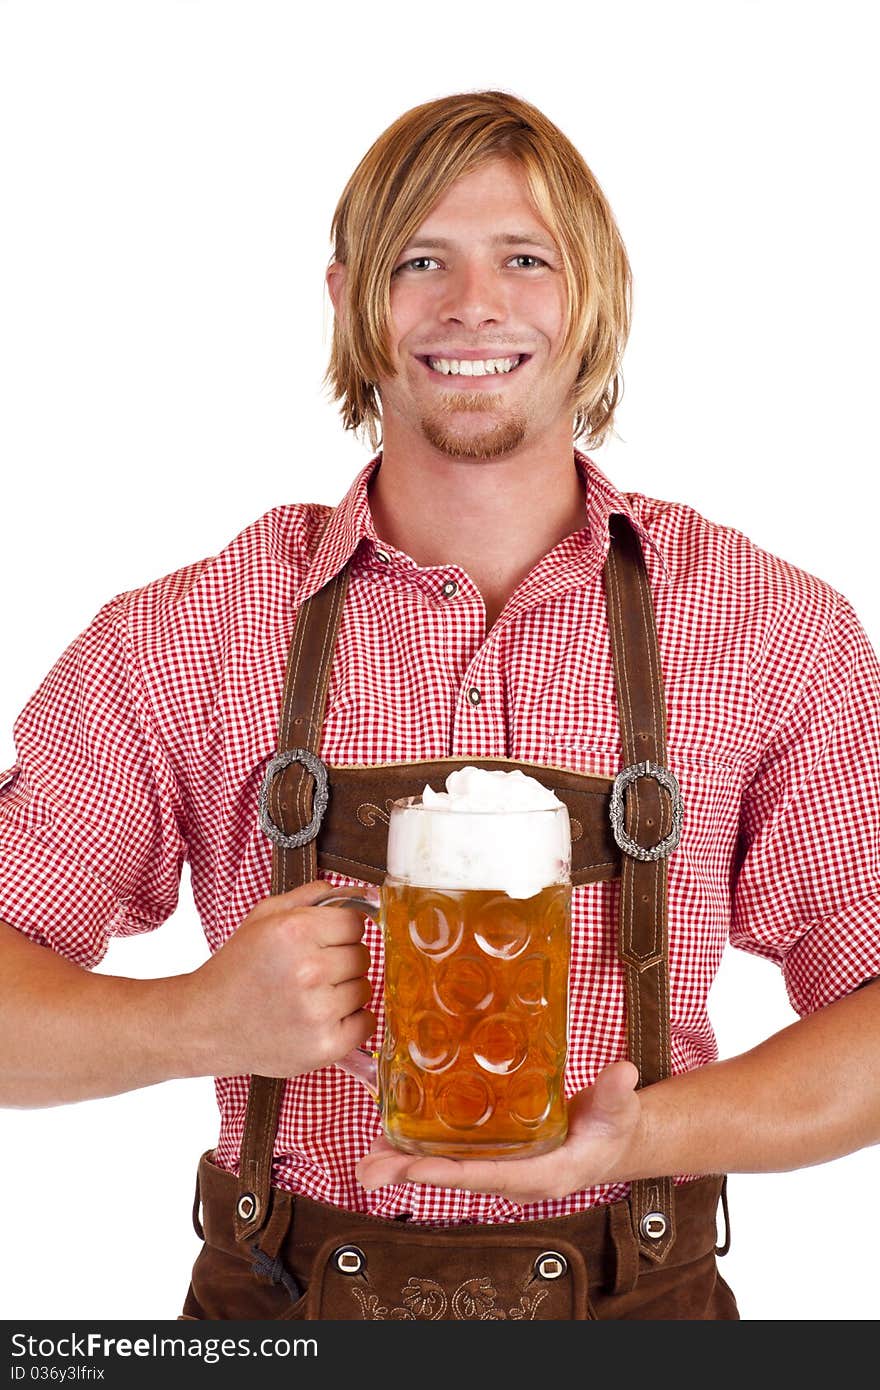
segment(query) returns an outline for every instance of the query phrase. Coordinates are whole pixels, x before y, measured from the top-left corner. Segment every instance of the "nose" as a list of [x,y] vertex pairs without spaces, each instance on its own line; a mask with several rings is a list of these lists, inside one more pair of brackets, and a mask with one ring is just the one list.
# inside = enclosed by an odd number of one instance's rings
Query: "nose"
[[508,312],[506,291],[494,267],[480,260],[464,261],[448,277],[444,286],[445,293],[439,306],[440,317],[445,322],[460,324],[465,330],[476,332],[485,323],[504,322]]

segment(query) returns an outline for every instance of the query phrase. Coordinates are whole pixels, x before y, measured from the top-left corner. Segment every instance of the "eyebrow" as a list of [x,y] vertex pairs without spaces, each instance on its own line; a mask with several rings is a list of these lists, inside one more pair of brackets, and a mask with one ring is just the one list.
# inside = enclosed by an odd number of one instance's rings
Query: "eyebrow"
[[[499,233],[490,238],[490,245],[519,245],[524,243],[539,246],[546,250],[553,252],[559,250],[556,246],[541,235],[526,231],[518,231],[507,233]],[[439,237],[430,237],[424,238],[416,237],[409,240],[402,249],[402,253],[415,247],[420,247],[432,249],[453,249],[456,243],[450,239]]]

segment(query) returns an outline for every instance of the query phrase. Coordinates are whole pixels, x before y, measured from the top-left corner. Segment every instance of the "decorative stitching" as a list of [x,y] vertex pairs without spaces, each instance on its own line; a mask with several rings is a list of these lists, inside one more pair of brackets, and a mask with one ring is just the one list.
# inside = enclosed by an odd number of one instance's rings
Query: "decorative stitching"
[[400,1304],[390,1307],[380,1303],[378,1294],[353,1286],[350,1291],[360,1309],[363,1320],[441,1320],[450,1306],[455,1320],[534,1320],[539,1306],[549,1295],[549,1290],[538,1288],[531,1295],[526,1291],[519,1295],[519,1304],[506,1309],[497,1305],[498,1292],[488,1275],[477,1275],[461,1282],[450,1296],[438,1281],[424,1276],[411,1276],[400,1291]]
[[390,824],[390,811],[393,804],[393,798],[387,798],[385,802],[385,809],[372,803],[366,802],[358,806],[356,812],[356,818],[363,825],[369,828],[373,828],[378,820],[386,824]]

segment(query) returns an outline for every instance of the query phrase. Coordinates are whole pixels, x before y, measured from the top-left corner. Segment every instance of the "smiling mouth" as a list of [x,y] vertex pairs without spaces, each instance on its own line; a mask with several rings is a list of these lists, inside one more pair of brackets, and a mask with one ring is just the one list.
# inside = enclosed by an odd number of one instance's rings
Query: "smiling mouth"
[[[423,363],[430,375],[436,379],[466,383],[470,385],[475,382],[490,381],[494,382],[511,376],[530,360],[531,354],[520,354],[514,365],[506,370],[484,370],[477,374],[467,371],[463,372],[459,369],[445,370],[431,365],[432,361],[455,361],[455,359],[440,359],[419,355],[418,360]],[[485,359],[489,361],[502,360],[506,361],[511,359]]]

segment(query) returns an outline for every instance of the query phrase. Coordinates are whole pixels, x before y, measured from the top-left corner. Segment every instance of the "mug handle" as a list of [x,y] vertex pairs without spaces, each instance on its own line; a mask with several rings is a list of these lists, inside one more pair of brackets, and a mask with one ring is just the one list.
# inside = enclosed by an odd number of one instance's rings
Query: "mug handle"
[[[333,1064],[353,1077],[368,1090],[376,1104],[379,1104],[377,1060],[378,1054],[366,1048],[356,1048]],[[351,905],[360,908],[375,920],[381,909],[381,905],[377,892],[376,901],[372,902],[365,897],[340,895],[321,899],[312,906]]]
[[371,901],[363,896],[345,896],[339,895],[320,899],[311,906],[322,906],[335,904],[340,905],[350,904],[362,908],[375,920],[375,913],[381,910],[381,903],[377,892],[376,901]]

